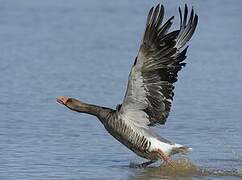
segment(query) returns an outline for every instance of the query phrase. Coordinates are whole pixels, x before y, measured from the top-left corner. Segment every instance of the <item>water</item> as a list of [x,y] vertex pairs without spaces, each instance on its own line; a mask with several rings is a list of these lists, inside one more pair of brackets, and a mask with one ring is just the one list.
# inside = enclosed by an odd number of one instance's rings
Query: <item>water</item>
[[157,1],[104,1],[93,0],[85,1],[72,0],[67,2],[63,0],[39,1],[30,0],[26,1],[6,1],[0,0],[0,107],[0,179],[23,179],[27,180],[40,179],[174,179],[241,179],[242,159],[242,133],[241,129],[242,87],[241,57],[242,39],[241,30],[242,4],[240,0],[229,1],[221,0],[187,1],[179,2],[175,0],[164,2],[166,9],[166,18],[178,14],[177,7],[186,3],[193,4],[199,15],[199,25],[188,52],[187,65],[180,75],[179,80],[176,84],[175,95],[171,114],[166,125],[155,129],[163,136],[175,142],[192,147],[194,151],[187,157],[189,161],[181,166],[176,172],[172,171],[168,167],[140,169],[133,169],[128,167],[130,162],[143,162],[137,156],[120,144],[105,131],[101,124],[93,117],[72,112],[57,104],[55,98],[60,95],[66,95],[78,98],[88,102],[114,107],[122,101],[126,86],[128,73],[135,57],[143,31],[147,13],[151,6],[157,4]]

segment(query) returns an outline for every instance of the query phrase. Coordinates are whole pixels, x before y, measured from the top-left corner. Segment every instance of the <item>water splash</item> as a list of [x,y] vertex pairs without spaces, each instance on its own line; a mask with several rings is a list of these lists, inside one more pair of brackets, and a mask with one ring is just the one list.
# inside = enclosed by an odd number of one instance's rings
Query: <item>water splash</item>
[[197,166],[194,164],[188,159],[176,159],[178,160],[173,160],[172,166],[168,164],[162,164],[161,166],[157,167],[151,167],[145,168],[137,174],[136,175],[141,179],[145,179],[149,177],[157,178],[164,177],[178,177],[182,179],[183,178],[202,177],[207,176],[205,177],[212,176],[216,176],[223,177],[227,176],[228,177],[241,177],[242,179],[242,169],[217,169],[213,168],[201,167]]
[[188,159],[179,159],[174,161],[173,162],[173,167],[169,165],[164,165],[160,166],[160,170],[165,172],[173,174],[173,173],[182,175],[186,175],[188,174],[192,175],[209,176],[233,176],[242,177],[242,169],[217,169],[211,168],[199,167],[195,165]]

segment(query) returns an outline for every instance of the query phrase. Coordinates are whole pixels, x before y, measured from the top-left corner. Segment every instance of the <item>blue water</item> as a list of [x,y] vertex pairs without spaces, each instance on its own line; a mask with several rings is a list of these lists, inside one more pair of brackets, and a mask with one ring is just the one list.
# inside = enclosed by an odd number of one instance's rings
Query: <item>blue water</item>
[[[104,1],[92,0],[88,1],[68,0],[37,1],[31,0],[22,1],[16,0],[8,1],[0,0],[0,141],[0,179],[6,180],[15,179],[31,180],[37,179],[174,179],[178,176],[158,174],[153,168],[145,169],[133,169],[128,167],[130,162],[139,162],[143,161],[109,135],[95,118],[84,114],[73,113],[56,103],[56,97],[62,95],[73,97],[92,103],[108,106],[113,108],[122,101],[126,86],[129,71],[135,57],[141,40],[148,11],[151,6],[156,5],[159,1]],[[189,6],[193,5],[199,15],[199,24],[188,51],[187,65],[179,75],[179,80],[176,84],[175,95],[171,114],[165,126],[156,129],[162,136],[175,142],[190,146],[194,150],[188,157],[195,166],[204,169],[216,169],[222,171],[242,170],[242,151],[241,147],[242,139],[242,100],[241,96],[242,88],[242,36],[241,31],[242,1],[238,0],[228,1],[223,0],[183,1],[170,0],[163,2],[166,9],[166,18],[176,14],[175,25],[178,25],[178,6],[188,3]],[[214,173],[201,174],[187,173],[183,179],[240,179],[235,172],[227,176]]]

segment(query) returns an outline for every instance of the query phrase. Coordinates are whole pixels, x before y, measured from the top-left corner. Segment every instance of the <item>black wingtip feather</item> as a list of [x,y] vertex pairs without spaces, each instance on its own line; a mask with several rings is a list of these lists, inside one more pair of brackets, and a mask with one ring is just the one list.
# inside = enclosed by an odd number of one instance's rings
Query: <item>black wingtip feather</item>
[[179,63],[185,60],[186,58],[186,56],[187,50],[189,46],[188,46],[183,50],[182,51],[178,56],[177,58],[177,62],[179,62]]
[[190,17],[187,23],[188,13],[188,9],[186,4],[185,7],[183,16],[180,9],[179,11],[180,15],[184,19],[180,18],[180,32],[178,36],[177,37],[177,43],[176,47],[179,49],[183,47],[191,38],[196,28],[198,20],[198,17],[196,13],[194,16],[194,9],[192,8],[191,10]]
[[179,6],[179,10],[180,22],[180,30],[182,27],[182,23],[181,22],[183,21],[181,9]]
[[163,20],[164,16],[164,7],[162,4],[159,8],[159,12],[157,17],[156,24],[155,23],[156,28],[160,28],[159,27],[161,24]]
[[149,12],[147,17],[146,28],[147,26],[150,22],[150,19],[153,12],[154,7],[152,7]]
[[188,8],[186,3],[185,5],[184,15],[183,22],[183,28],[185,28],[187,22]]

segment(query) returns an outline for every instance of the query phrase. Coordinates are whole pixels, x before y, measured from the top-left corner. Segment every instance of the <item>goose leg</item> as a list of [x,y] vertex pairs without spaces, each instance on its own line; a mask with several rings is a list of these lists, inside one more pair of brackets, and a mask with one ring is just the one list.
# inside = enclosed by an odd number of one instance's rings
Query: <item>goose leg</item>
[[130,163],[130,167],[133,168],[144,168],[151,164],[156,162],[156,160],[151,160],[146,162],[145,162],[141,164],[136,164]]
[[174,168],[174,166],[170,157],[164,154],[164,152],[158,149],[157,151],[159,156],[161,157],[159,158],[161,158],[168,164]]

